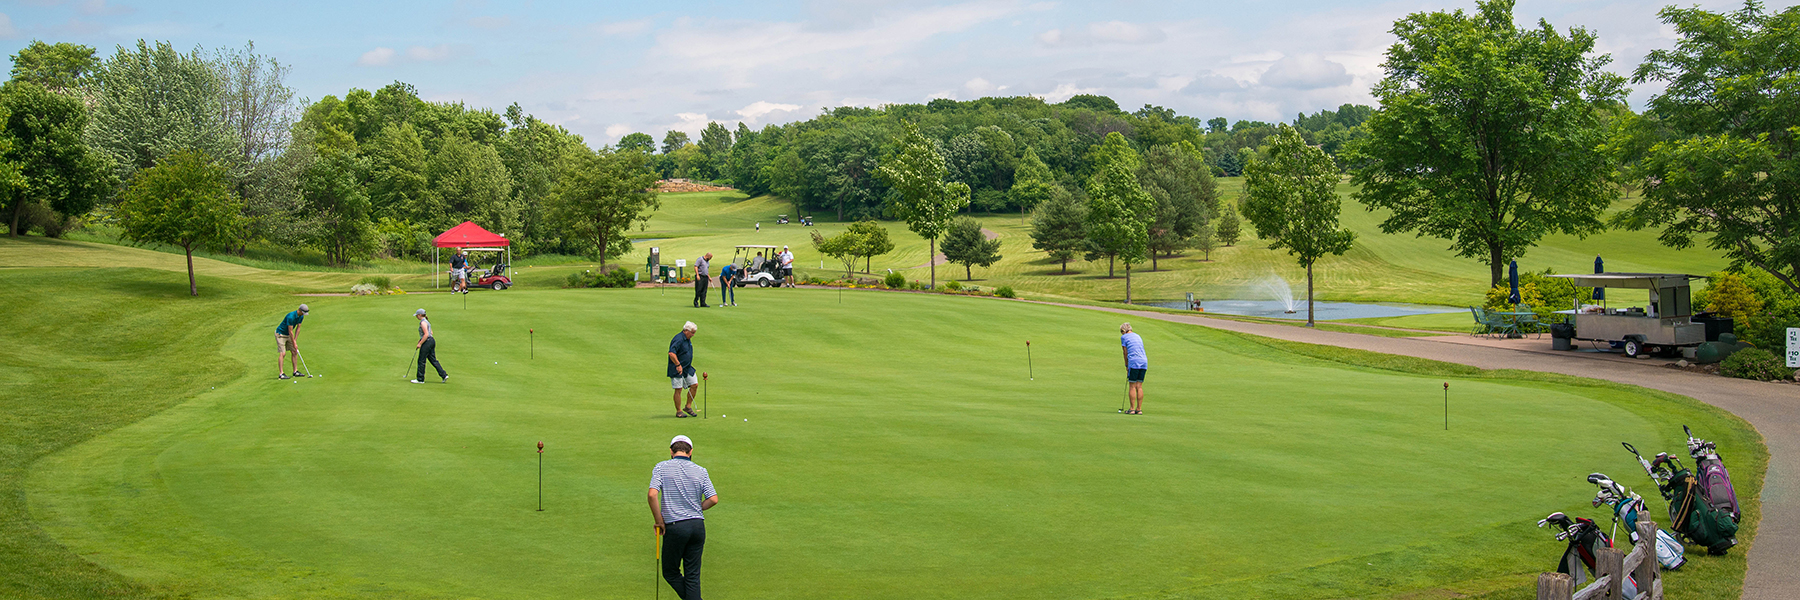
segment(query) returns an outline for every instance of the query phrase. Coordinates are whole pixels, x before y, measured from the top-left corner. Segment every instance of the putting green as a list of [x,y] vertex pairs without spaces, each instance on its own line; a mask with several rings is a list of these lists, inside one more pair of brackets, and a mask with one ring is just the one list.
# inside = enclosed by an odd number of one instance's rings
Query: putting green
[[[1638,482],[1617,439],[1643,440],[1639,447],[1677,448],[1678,424],[1737,433],[1742,423],[1707,409],[1619,388],[1489,378],[1451,379],[1450,431],[1443,431],[1443,380],[1305,357],[1210,329],[1157,322],[1137,322],[1152,359],[1145,416],[1117,415],[1123,386],[1114,315],[990,299],[861,291],[749,290],[734,308],[690,309],[681,290],[543,291],[316,299],[301,340],[316,379],[277,382],[268,368],[277,313],[238,331],[224,349],[254,374],[37,463],[26,486],[32,515],[46,531],[90,561],[174,595],[197,597],[649,597],[655,582],[644,484],[674,434],[691,436],[723,499],[710,513],[704,581],[709,593],[732,597],[830,598],[1195,596],[1324,598],[1397,595],[1421,590],[1514,591],[1554,561],[1561,547],[1531,523],[1554,510],[1592,516],[1584,474],[1602,470]],[[686,319],[699,322],[697,364],[710,374],[710,419],[674,419],[662,365],[666,344]],[[409,385],[414,307],[431,310],[450,384]],[[536,442],[543,441],[543,512],[538,512]],[[1036,381],[1027,379],[1025,340],[1031,340]]]

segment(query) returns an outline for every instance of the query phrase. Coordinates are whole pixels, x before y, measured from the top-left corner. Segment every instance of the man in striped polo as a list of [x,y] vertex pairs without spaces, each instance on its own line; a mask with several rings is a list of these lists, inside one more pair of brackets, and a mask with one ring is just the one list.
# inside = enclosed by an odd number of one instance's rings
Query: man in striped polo
[[653,516],[655,534],[664,538],[662,546],[662,576],[682,600],[701,600],[700,571],[705,535],[703,511],[712,508],[719,501],[706,469],[691,462],[692,442],[686,435],[677,435],[670,441],[671,458],[654,466],[648,492],[648,503]]

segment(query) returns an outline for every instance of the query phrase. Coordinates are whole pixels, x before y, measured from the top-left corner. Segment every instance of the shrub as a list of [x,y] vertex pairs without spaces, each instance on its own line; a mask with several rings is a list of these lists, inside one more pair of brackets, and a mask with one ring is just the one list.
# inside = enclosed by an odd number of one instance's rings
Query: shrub
[[1794,370],[1786,367],[1782,358],[1766,350],[1752,347],[1739,350],[1733,353],[1721,364],[1720,373],[1730,377],[1764,381],[1793,378]]
[[892,289],[904,289],[906,286],[906,280],[903,275],[896,273],[889,273],[884,280],[885,287]]
[[947,290],[952,291],[956,291],[961,290],[962,286],[959,282],[954,280],[950,280],[945,283],[942,287]]
[[1015,291],[1009,286],[1001,286],[995,292],[996,296],[1004,298],[1016,298]]
[[574,288],[581,287],[606,288],[630,288],[636,285],[635,273],[626,269],[619,267],[610,272],[598,275],[594,274],[590,271],[572,273],[566,278],[564,287]]
[[1705,310],[1726,317],[1740,319],[1762,313],[1764,304],[1741,275],[1733,273],[1722,273],[1716,275],[1706,288],[1706,297]]
[[385,292],[392,289],[392,279],[388,276],[366,276],[361,279],[360,284],[372,285],[375,291]]
[[914,280],[908,283],[907,288],[913,290],[924,290],[926,289],[925,285],[920,282],[916,280]]

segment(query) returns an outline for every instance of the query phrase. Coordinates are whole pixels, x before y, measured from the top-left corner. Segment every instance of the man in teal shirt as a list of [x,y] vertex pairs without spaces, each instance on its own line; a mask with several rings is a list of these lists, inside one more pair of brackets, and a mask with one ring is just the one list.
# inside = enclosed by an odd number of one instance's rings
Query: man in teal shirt
[[[278,325],[275,331],[278,345],[278,379],[289,379],[288,375],[284,365],[294,367],[293,376],[298,377],[303,375],[299,367],[298,360],[297,333],[310,308],[305,304],[301,304],[298,309],[287,314]],[[289,360],[288,355],[290,350],[295,353],[295,358]]]

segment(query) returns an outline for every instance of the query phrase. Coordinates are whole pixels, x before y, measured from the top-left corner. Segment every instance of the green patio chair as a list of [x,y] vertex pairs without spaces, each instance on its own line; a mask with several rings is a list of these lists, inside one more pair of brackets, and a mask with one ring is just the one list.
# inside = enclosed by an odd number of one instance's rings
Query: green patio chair
[[1529,315],[1518,315],[1514,318],[1514,322],[1517,329],[1522,335],[1528,333],[1537,335],[1541,338],[1542,333],[1548,329],[1537,317],[1533,308],[1529,305],[1522,304],[1518,305],[1517,312],[1530,313],[1534,313]]

